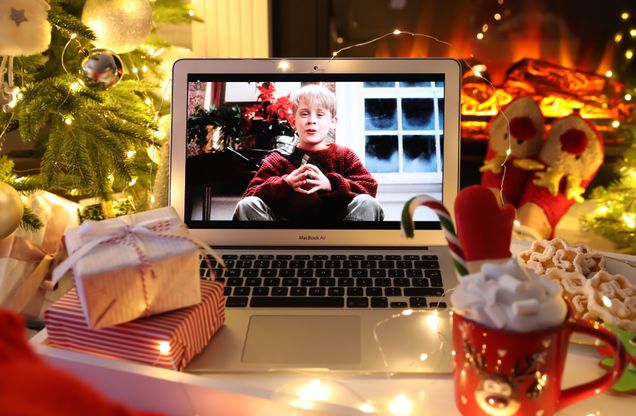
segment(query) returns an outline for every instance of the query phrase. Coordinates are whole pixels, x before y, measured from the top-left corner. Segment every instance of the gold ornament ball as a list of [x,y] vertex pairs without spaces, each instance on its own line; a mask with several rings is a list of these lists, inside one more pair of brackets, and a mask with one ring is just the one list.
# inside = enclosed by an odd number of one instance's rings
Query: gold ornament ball
[[150,34],[152,27],[152,9],[148,0],[113,0],[109,1],[99,0],[87,0],[84,6],[81,19],[84,24],[94,31],[97,39],[93,42],[96,47],[113,50],[117,53],[127,53],[140,46]]
[[3,182],[0,182],[0,240],[10,235],[20,224],[22,220],[24,209],[19,193],[11,186]]

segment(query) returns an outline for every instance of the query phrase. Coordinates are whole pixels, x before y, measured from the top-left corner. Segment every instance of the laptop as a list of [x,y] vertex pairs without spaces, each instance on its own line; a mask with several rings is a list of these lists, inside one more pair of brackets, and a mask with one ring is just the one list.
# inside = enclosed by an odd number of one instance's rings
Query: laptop
[[[400,232],[400,216],[404,203],[414,195],[427,194],[442,200],[446,207],[452,207],[459,187],[460,64],[453,59],[212,59],[180,59],[173,66],[169,200],[194,235],[210,245],[225,261],[225,268],[213,260],[212,271],[202,262],[203,277],[216,278],[226,284],[226,324],[184,371],[195,373],[285,371],[339,371],[351,373],[446,373],[452,370],[447,292],[457,284],[456,276],[437,216],[424,206],[415,212],[416,238],[404,239]],[[345,217],[321,218],[328,210],[314,211],[301,221],[280,217],[250,221],[236,218],[235,209],[261,168],[273,157],[285,164],[298,148],[298,138],[288,127],[289,97],[308,84],[319,84],[335,95],[337,119],[331,132],[330,141],[354,154],[378,186],[372,197],[381,205],[382,218],[350,220]],[[309,157],[296,157],[296,162],[305,163]]]

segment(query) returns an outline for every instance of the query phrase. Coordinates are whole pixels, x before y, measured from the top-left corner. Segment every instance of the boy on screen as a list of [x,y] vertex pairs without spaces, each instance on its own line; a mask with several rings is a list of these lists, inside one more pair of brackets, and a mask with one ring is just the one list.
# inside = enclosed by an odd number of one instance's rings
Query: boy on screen
[[376,199],[377,183],[353,151],[330,141],[330,134],[336,127],[336,96],[326,87],[314,83],[303,87],[292,95],[294,118],[292,125],[298,136],[296,147],[290,155],[276,151],[267,156],[238,203],[233,215],[233,220],[246,221],[281,221],[327,223],[339,221],[383,221],[383,209]]

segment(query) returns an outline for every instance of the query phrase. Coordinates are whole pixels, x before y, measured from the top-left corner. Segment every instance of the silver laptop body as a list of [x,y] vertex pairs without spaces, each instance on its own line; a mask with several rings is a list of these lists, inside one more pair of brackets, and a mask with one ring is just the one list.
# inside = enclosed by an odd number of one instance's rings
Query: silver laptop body
[[[371,259],[437,255],[444,293],[456,285],[456,277],[437,217],[424,206],[416,211],[416,237],[411,240],[404,239],[399,232],[400,213],[404,202],[414,195],[427,194],[441,199],[450,210],[459,187],[460,64],[450,59],[215,59],[181,59],[173,66],[169,200],[194,234],[228,259],[325,259],[336,258]],[[201,109],[238,108],[245,115],[245,109],[259,103],[257,86],[275,85],[277,97],[284,96],[307,83],[321,83],[334,90],[338,104],[338,120],[334,142],[352,148],[378,182],[377,197],[384,209],[384,222],[343,222],[334,227],[293,225],[284,222],[256,223],[232,221],[233,208],[259,165],[259,157],[268,152],[220,139],[220,129],[210,128],[204,138],[200,126],[193,121]],[[436,308],[448,303],[448,297],[431,295],[425,308],[411,306],[407,290],[401,297],[389,297],[387,307],[348,305],[345,297],[345,307],[250,307],[251,297],[246,307],[226,307],[226,324],[185,370],[190,372],[337,371],[356,373],[442,373],[451,371],[450,329],[447,309]]]

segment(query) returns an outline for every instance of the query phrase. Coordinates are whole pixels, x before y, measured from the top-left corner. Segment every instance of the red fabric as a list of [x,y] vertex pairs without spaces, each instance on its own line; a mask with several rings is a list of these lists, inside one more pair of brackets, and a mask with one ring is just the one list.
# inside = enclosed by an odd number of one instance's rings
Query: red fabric
[[530,117],[514,117],[510,122],[510,132],[514,139],[524,141],[532,139],[536,135],[537,131],[533,121]]
[[[506,163],[505,180],[503,183],[503,188],[502,190],[503,167],[501,172],[497,174],[490,171],[482,172],[481,185],[497,190],[501,190],[504,199],[504,203],[508,203],[517,206],[525,187],[527,181],[532,172],[519,168],[515,167],[512,162],[517,158],[511,155]],[[495,153],[489,149],[486,159],[494,157]]]
[[[518,206],[520,207],[527,203],[532,202],[542,208],[552,229],[548,238],[553,238],[556,227],[561,219],[575,202],[573,199],[566,199],[565,192],[567,181],[567,177],[561,178],[557,195],[552,195],[546,187],[540,186],[533,183],[533,179],[537,177],[534,173],[528,181]],[[589,143],[590,139],[582,130],[572,127],[558,137],[561,145],[561,151],[576,155],[580,155],[584,153]],[[602,158],[597,165],[589,166],[589,173],[587,178],[583,178],[579,186],[586,189],[596,175],[602,162]],[[577,117],[576,118],[582,120],[589,126],[596,136],[595,139],[600,143],[601,159],[604,155],[603,141],[595,127],[590,121]],[[569,116],[556,122],[567,122],[574,116]],[[548,167],[544,160],[539,160],[543,163]]]
[[[543,186],[538,186],[529,179],[523,194],[519,205],[520,207],[527,203],[531,202],[542,208],[552,228],[551,234],[548,239],[554,238],[554,231],[560,220],[574,203],[574,199],[567,199],[565,196],[565,187],[567,178],[563,177],[559,184],[559,191],[556,196],[551,194],[547,188]],[[590,183],[594,175],[588,180],[582,182],[580,186],[584,188]]]
[[573,128],[567,131],[559,138],[561,145],[562,150],[568,153],[579,156],[586,150],[589,140],[585,133],[578,129]]
[[64,372],[48,365],[31,349],[24,335],[24,326],[19,316],[7,310],[0,310],[0,414],[5,415],[36,416],[44,415],[51,416],[71,416],[75,415],[108,416],[145,415],[159,415],[156,413],[138,412],[112,402],[83,382]]
[[490,259],[499,259],[511,257],[510,247],[512,235],[513,223],[515,216],[515,209],[510,203],[500,207],[493,192],[485,186],[474,185],[462,189],[457,196],[454,206],[458,237],[461,243],[467,261],[474,261]]
[[292,162],[278,152],[274,152],[266,157],[257,173],[248,186],[242,197],[253,196],[260,197],[275,212],[277,216],[294,221],[324,221],[339,220],[348,203],[356,196],[362,194],[367,194],[376,197],[377,183],[354,152],[346,147],[332,144],[325,150],[306,153],[315,160],[323,172],[331,182],[332,192],[317,192],[309,195],[297,193],[286,183],[285,178],[291,172],[296,169]]

